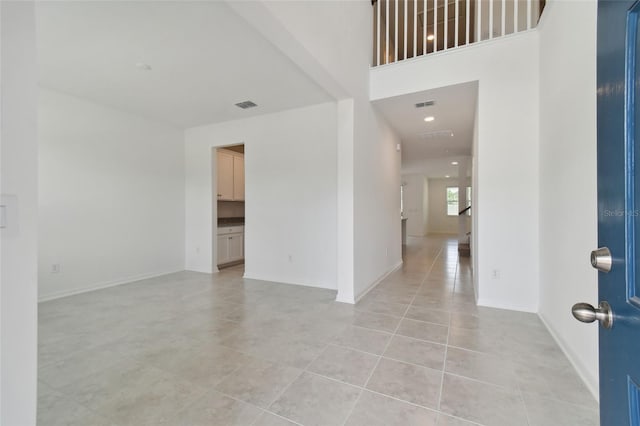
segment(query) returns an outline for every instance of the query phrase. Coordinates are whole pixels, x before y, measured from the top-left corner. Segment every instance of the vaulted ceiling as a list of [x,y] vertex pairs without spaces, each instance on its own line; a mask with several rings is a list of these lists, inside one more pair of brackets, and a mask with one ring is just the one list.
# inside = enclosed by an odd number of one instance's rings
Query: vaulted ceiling
[[[266,40],[223,1],[200,2],[164,1],[123,2],[117,1],[37,2],[37,31],[40,86],[49,88],[183,127],[236,119],[330,101],[331,97],[273,45]],[[246,100],[254,101],[259,107],[243,110],[233,105]]]

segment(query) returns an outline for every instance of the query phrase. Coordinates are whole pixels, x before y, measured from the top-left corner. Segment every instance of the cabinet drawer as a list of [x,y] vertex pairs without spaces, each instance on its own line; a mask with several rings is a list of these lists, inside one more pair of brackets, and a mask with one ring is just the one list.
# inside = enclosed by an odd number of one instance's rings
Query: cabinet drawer
[[238,233],[242,233],[244,230],[244,226],[231,226],[229,227],[219,227],[217,231],[217,235],[224,235]]

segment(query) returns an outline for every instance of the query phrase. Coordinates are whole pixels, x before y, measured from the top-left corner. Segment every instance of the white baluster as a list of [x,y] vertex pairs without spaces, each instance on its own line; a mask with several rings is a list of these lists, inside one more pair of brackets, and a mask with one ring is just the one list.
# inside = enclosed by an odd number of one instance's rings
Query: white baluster
[[408,49],[407,45],[408,37],[407,39],[408,25],[408,0],[404,0],[404,54],[403,59],[407,59],[407,53]]
[[481,37],[482,17],[482,0],[475,0],[476,4],[477,24],[477,40],[475,41],[481,41]]
[[459,43],[459,0],[455,0],[455,27],[454,25],[455,30],[455,34],[454,43],[455,47],[458,47]]
[[418,22],[417,8],[418,0],[414,0],[414,25],[413,36],[414,34],[413,43],[413,44],[414,49],[413,54],[414,59],[417,55],[417,20]]
[[448,47],[448,8],[449,0],[444,0],[444,39],[443,37],[444,45],[444,49],[445,51]]
[[399,27],[398,8],[399,0],[395,0],[395,11],[394,15],[395,21],[395,26],[394,47],[394,61],[397,62],[398,60],[398,39]]
[[389,11],[389,4],[390,0],[386,0],[386,33],[385,54],[385,64],[388,63],[389,57],[389,22],[390,18]]
[[502,0],[501,15],[501,35],[503,36],[505,35],[506,27],[506,0]]
[[496,0],[489,0],[489,39],[493,39],[493,28],[494,8],[494,1]]
[[376,3],[377,7],[377,24],[376,33],[377,43],[376,41],[377,46],[376,65],[380,65],[381,46],[380,46],[381,18],[381,8],[380,1],[382,0],[378,0]]
[[470,0],[466,0],[466,12],[465,16],[466,30],[466,35],[465,40],[466,40],[465,44],[469,45],[470,41]]
[[428,15],[427,14],[427,0],[424,0],[423,3],[423,55],[427,55],[427,28],[428,24],[427,19]]

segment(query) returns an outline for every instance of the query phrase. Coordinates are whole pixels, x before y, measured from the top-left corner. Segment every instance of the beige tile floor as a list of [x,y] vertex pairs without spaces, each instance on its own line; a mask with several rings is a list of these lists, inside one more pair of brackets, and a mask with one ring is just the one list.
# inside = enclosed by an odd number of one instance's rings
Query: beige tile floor
[[40,304],[38,424],[43,425],[349,425],[420,426],[507,425],[598,425],[598,406],[536,315],[477,307],[474,302],[468,259],[458,260],[456,242],[442,238],[410,239],[402,270],[394,272],[355,306],[336,303],[334,291],[243,279],[241,266],[226,270],[213,276],[188,271]]

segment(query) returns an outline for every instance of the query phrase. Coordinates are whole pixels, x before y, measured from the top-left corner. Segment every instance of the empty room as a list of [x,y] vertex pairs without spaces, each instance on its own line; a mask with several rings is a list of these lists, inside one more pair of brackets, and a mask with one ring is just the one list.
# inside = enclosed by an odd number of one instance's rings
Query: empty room
[[640,371],[633,355],[639,350],[640,285],[636,275],[635,73],[640,7],[631,1],[562,0],[144,1],[8,1],[0,2],[1,59],[0,220],[0,424],[9,426],[54,425],[308,425],[495,426],[578,425],[630,426],[640,424]]

